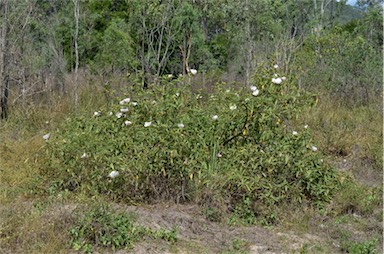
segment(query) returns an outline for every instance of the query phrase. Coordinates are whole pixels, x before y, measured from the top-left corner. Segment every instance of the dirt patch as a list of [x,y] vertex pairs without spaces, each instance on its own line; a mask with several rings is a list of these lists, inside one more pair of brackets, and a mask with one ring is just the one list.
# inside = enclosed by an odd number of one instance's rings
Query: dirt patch
[[[186,205],[160,204],[162,205],[141,206],[139,207],[133,206],[119,207],[128,212],[134,212],[137,216],[137,223],[154,229],[164,228],[170,230],[176,227],[178,230],[178,243],[174,246],[168,246],[168,251],[164,245],[154,245],[152,241],[143,242],[136,246],[130,253],[201,253],[242,253],[271,253],[285,253],[298,250],[308,241],[313,241],[315,237],[310,237],[303,239],[294,235],[290,232],[277,234],[272,229],[268,229],[260,226],[231,226],[225,223],[218,223],[212,222],[206,219],[197,205]],[[282,241],[282,235],[290,241]]]
[[[178,240],[174,243],[148,237],[135,244],[133,250],[96,249],[94,253],[108,253],[127,254],[131,253],[146,254],[172,254],[177,253],[181,254],[192,253],[217,253],[228,254],[232,253],[269,254],[294,253],[345,253],[343,245],[354,242],[363,242],[369,239],[375,238],[379,239],[378,246],[382,243],[382,224],[373,217],[364,217],[357,215],[346,215],[335,219],[320,215],[307,216],[308,220],[302,217],[289,228],[281,225],[266,228],[261,226],[232,226],[226,223],[225,218],[221,223],[209,221],[205,216],[202,208],[197,205],[187,204],[164,204],[132,206],[111,204],[111,208],[136,215],[136,224],[154,229],[163,229],[172,230],[176,228],[178,232],[177,236]],[[43,225],[40,231],[48,229],[50,233],[46,233],[41,236],[48,239],[57,238],[57,234],[63,235],[61,241],[68,240],[68,230],[75,219],[75,215],[78,209],[82,210],[82,204],[70,204],[56,203],[42,210],[38,218],[40,222],[50,222],[53,226],[49,227]],[[13,253],[27,253],[22,245],[20,249],[14,249],[0,248],[0,252]],[[31,202],[24,202],[22,211],[31,211],[38,204]],[[0,206],[0,211],[4,216],[11,206]],[[62,253],[77,253],[71,249],[67,249]],[[382,248],[378,248],[378,253],[382,253]],[[25,232],[19,236],[29,235]],[[305,227],[300,229],[297,224]]]

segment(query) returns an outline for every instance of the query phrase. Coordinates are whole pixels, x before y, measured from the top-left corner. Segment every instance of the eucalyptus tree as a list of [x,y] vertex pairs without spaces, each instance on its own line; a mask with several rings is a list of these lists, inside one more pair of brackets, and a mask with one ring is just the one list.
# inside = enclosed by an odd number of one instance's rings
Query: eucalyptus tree
[[25,78],[27,74],[24,64],[25,54],[30,44],[27,44],[28,30],[30,22],[33,17],[33,10],[34,4],[31,2],[10,2],[7,0],[2,0],[0,7],[1,16],[0,47],[0,74],[1,114],[1,118],[7,118],[8,114],[9,100],[12,97],[17,99],[18,97],[17,93],[21,90],[23,99],[25,99],[25,94],[27,90],[27,83]]
[[180,5],[176,12],[175,21],[181,27],[180,31],[177,35],[177,39],[178,47],[180,51],[181,55],[182,70],[181,70],[183,74],[190,70],[190,61],[191,55],[193,51],[193,47],[197,48],[203,44],[203,30],[201,29],[200,14],[198,7],[188,1],[180,1]]
[[228,39],[230,39],[229,58],[235,60],[228,63],[229,71],[240,73],[243,75],[243,79],[246,85],[249,85],[251,80],[251,75],[258,61],[263,61],[270,51],[269,45],[274,36],[274,28],[277,18],[273,11],[274,9],[273,1],[269,0],[248,0],[244,1],[227,1],[224,10],[225,20],[231,20],[226,27]]
[[2,18],[1,23],[2,26],[0,32],[0,103],[1,117],[2,119],[7,118],[8,110],[8,104],[9,82],[9,72],[8,68],[9,64],[8,32],[8,21],[9,23],[8,16],[8,0],[2,0],[0,8]]
[[143,77],[143,85],[147,87],[147,82],[157,81],[151,78],[160,76],[165,70],[169,59],[176,49],[175,41],[177,36],[180,32],[181,28],[180,24],[177,24],[174,19],[177,6],[177,2],[173,0],[163,1],[164,2],[154,1],[144,1],[133,0],[132,3],[134,8],[130,20],[132,30],[135,30],[134,37],[137,50],[137,55],[141,65],[141,69]]
[[75,51],[75,68],[74,73],[75,77],[74,86],[74,98],[75,110],[77,113],[78,107],[78,86],[79,88],[78,79],[79,57],[78,45],[79,25],[79,17],[80,13],[79,6],[79,1],[77,0],[73,0],[74,5],[74,9],[75,29],[74,41]]

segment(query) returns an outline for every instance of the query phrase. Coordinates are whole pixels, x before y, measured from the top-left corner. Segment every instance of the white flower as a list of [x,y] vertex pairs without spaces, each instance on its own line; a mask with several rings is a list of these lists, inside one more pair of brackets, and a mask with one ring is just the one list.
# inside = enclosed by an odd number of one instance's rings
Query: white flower
[[133,102],[131,103],[133,106],[137,106],[139,104],[137,102]]
[[218,120],[218,115],[213,115],[212,118],[212,120]]
[[177,128],[184,128],[185,127],[183,123],[179,123],[177,126],[179,127]]
[[197,70],[195,69],[190,69],[190,71],[192,75],[196,75],[197,74]]
[[144,125],[144,127],[148,127],[152,125],[152,123],[150,122],[145,122]]
[[285,76],[281,78],[283,81],[287,79],[286,78]]
[[130,110],[127,108],[121,108],[120,111],[123,112],[128,112]]
[[296,136],[298,135],[298,132],[297,131],[293,131],[292,134]]
[[116,112],[116,117],[119,118],[123,117],[123,113],[119,112],[117,114]]
[[81,157],[82,159],[87,158],[87,153],[86,155],[85,151]]
[[127,120],[123,123],[127,126],[128,126],[132,124],[132,122]]
[[109,116],[112,116],[113,114],[113,112],[109,112]]
[[258,89],[254,91],[253,91],[252,95],[255,96],[259,95],[259,90]]
[[255,91],[259,89],[255,86],[251,86],[250,89],[253,91]]
[[49,124],[49,121],[44,122],[47,124]]
[[308,127],[308,125],[304,125],[304,128],[307,129]]
[[196,94],[196,99],[201,99],[202,97],[202,95],[198,94],[197,96]]
[[108,177],[112,178],[116,178],[119,174],[119,172],[114,170],[115,171],[111,171],[108,175]]
[[173,74],[168,74],[167,77],[169,78],[173,78]]
[[48,141],[50,137],[50,133],[46,133],[48,134],[43,135],[43,139],[47,141]]
[[118,103],[121,105],[122,105],[126,104],[130,102],[130,98],[126,98],[122,100]]
[[230,91],[230,89],[228,89],[224,92],[229,93]]
[[152,102],[153,105],[157,103],[154,99]]
[[93,115],[97,117],[101,115],[101,112],[99,111],[96,112],[95,111]]
[[180,95],[181,94],[177,92],[175,95],[177,96],[175,97],[179,97]]
[[318,149],[317,147],[313,146],[311,148],[312,151],[316,152]]
[[275,77],[278,77],[278,74],[274,74]]
[[273,67],[276,69],[279,67],[276,63]]
[[230,110],[234,110],[238,108],[237,107],[236,105],[231,105],[230,108]]
[[275,84],[281,84],[282,83],[282,79],[280,78],[272,78],[272,82]]
[[217,153],[216,157],[217,155],[217,158],[221,158],[222,156],[222,154],[221,153]]

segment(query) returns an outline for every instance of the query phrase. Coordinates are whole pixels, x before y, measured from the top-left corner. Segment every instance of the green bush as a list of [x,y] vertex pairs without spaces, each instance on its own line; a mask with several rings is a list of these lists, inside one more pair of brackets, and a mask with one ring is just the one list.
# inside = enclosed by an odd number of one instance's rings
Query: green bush
[[163,239],[167,241],[174,242],[177,240],[177,230],[168,230],[162,229],[158,230],[154,230],[136,224],[134,215],[111,210],[105,205],[101,204],[86,210],[80,209],[77,216],[78,218],[74,226],[70,229],[71,239],[71,244],[74,249],[92,253],[94,247],[107,247],[115,249],[128,248],[132,248],[134,243],[139,241],[145,237],[150,237],[158,239]]
[[378,240],[376,239],[372,240],[370,240],[360,243],[356,243],[350,244],[350,246],[348,248],[348,253],[357,254],[374,254],[378,253],[376,247]]
[[[128,104],[121,106],[117,100],[115,105],[106,107],[99,111],[95,109],[98,113],[68,118],[63,126],[55,132],[47,143],[47,165],[45,173],[52,175],[52,185],[64,189],[85,191],[91,195],[107,194],[120,201],[147,201],[163,199],[179,201],[191,201],[198,200],[207,192],[227,198],[230,209],[242,204],[244,200],[248,200],[255,215],[262,216],[273,206],[283,203],[299,204],[303,202],[318,205],[329,201],[337,185],[337,176],[334,170],[321,160],[321,154],[311,138],[311,129],[303,126],[296,129],[292,126],[290,120],[314,104],[312,96],[298,89],[294,80],[280,80],[281,84],[272,83],[272,78],[278,78],[278,69],[261,67],[255,74],[254,82],[258,92],[254,93],[249,87],[238,90],[228,89],[224,83],[218,84],[213,94],[203,96],[191,93],[187,87],[177,88],[180,80],[170,81],[168,85],[157,86],[144,91],[133,86],[128,89],[127,95],[131,98]],[[120,119],[115,115],[123,108],[130,108]],[[113,179],[107,176],[114,170],[120,174]]]

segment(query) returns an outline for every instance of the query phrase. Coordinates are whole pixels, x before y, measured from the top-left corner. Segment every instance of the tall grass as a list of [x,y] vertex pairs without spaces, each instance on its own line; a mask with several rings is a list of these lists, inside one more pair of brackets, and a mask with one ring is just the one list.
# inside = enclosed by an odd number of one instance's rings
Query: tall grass
[[321,148],[329,155],[351,159],[357,159],[364,160],[372,164],[373,168],[378,171],[382,171],[383,163],[383,111],[381,97],[374,99],[369,105],[352,107],[342,101],[336,100],[326,94],[320,95],[320,102],[318,106],[306,111],[300,119],[300,123],[305,123],[312,127],[313,131],[314,137],[319,143]]

